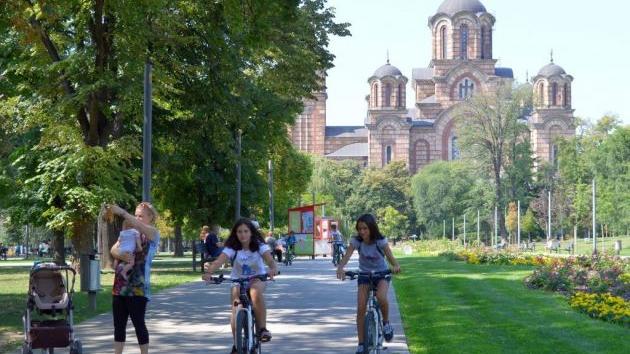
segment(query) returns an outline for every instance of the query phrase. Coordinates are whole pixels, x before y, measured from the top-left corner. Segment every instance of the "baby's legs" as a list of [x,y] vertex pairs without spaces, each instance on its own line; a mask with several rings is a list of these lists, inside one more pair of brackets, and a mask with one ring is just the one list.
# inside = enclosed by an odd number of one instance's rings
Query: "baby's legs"
[[124,279],[128,279],[128,275],[129,271],[131,271],[135,263],[134,259],[132,258],[130,262],[124,264],[122,268],[121,275],[122,275]]

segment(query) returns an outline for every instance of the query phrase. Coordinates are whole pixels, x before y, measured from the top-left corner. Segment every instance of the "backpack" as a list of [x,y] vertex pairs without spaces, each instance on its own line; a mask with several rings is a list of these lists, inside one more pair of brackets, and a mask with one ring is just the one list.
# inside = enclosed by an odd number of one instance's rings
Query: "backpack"
[[[381,256],[385,257],[384,251],[382,249],[378,244],[378,242],[375,242],[375,245],[377,250]],[[359,253],[359,256],[361,252],[360,251],[361,245],[363,244],[363,240],[357,237],[357,239],[359,242],[359,247],[357,248],[357,252]]]

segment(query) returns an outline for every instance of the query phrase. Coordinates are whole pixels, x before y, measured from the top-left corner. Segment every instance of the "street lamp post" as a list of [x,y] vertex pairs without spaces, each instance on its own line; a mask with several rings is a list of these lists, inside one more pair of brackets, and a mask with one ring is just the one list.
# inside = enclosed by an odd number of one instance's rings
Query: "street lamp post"
[[520,238],[521,234],[520,215],[520,200],[518,200],[517,203],[517,245],[519,248],[520,250]]
[[477,238],[478,246],[480,246],[480,213],[478,208],[477,213]]
[[271,159],[268,160],[269,178],[269,201],[270,229],[273,234],[274,228],[274,199],[273,192],[274,194],[273,185],[273,164]]
[[151,186],[151,162],[152,156],[151,152],[152,142],[152,69],[152,63],[148,60],[146,61],[144,75],[144,113],[143,136],[143,176],[142,180],[143,184],[143,201],[151,202],[151,196],[150,192]]
[[592,183],[592,226],[593,248],[593,254],[597,254],[596,233],[596,193],[595,178],[593,178]]
[[241,216],[240,211],[241,213],[241,165],[242,143],[242,130],[238,129],[236,133],[236,149],[237,154],[236,177],[236,192],[235,215],[235,220],[239,220]]

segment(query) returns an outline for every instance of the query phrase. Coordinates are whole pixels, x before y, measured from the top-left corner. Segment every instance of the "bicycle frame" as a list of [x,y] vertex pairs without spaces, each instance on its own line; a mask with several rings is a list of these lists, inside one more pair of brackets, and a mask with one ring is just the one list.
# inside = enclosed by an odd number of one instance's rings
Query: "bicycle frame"
[[391,272],[390,270],[382,272],[354,272],[350,271],[344,273],[352,279],[359,277],[368,277],[370,288],[369,290],[365,317],[364,330],[364,353],[380,353],[381,351],[387,349],[382,346],[383,342],[383,318],[378,301],[376,297],[377,285],[374,280],[383,278],[387,279],[391,278]]
[[[265,281],[269,278],[269,274],[264,274],[243,278],[229,279],[235,283],[239,283],[239,299],[235,301],[233,305],[236,306],[234,321],[235,321],[235,341],[239,354],[262,353],[261,343],[255,329],[256,327],[256,322],[255,315],[253,311],[251,299],[249,293],[249,283],[255,279],[260,279],[261,281]],[[246,330],[245,334],[247,338],[247,342],[244,349],[242,348],[243,340],[241,337],[241,331],[239,331],[239,322],[243,318],[240,316],[246,316],[247,322]],[[222,276],[213,280],[215,284],[219,284],[225,280]]]

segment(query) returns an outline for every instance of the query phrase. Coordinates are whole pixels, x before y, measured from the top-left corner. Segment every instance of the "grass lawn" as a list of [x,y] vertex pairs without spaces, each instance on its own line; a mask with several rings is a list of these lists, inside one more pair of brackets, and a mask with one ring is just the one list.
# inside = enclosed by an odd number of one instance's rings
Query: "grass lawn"
[[394,282],[405,330],[411,353],[630,353],[630,330],[621,326],[592,319],[570,308],[565,298],[557,294],[527,289],[521,280],[532,271],[531,267],[515,266],[471,265],[461,262],[455,262],[437,257],[399,257],[403,272],[395,278]]
[[[14,347],[21,342],[21,335],[23,327],[21,318],[25,309],[28,286],[28,277],[30,266],[11,266],[5,265],[0,268],[0,354]],[[200,272],[192,273],[191,258],[173,258],[165,256],[160,256],[154,260],[151,279],[152,285],[152,292],[156,293],[164,289],[200,279]],[[97,308],[94,312],[88,309],[87,294],[78,292],[80,288],[78,274],[76,279],[74,300],[75,306],[75,324],[99,314],[111,311],[111,290],[113,282],[113,275],[111,271],[101,274],[101,282],[103,290],[97,294]]]

